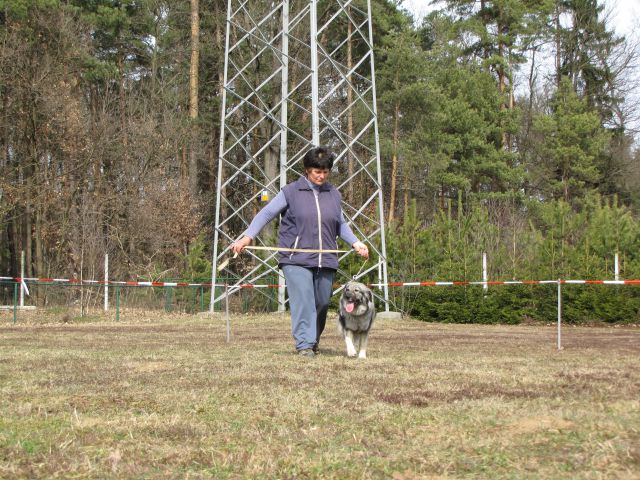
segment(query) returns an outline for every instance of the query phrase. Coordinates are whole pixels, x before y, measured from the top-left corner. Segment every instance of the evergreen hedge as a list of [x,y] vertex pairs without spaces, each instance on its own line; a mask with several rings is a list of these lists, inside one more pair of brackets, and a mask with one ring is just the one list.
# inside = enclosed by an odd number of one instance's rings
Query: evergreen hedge
[[[482,199],[460,208],[438,212],[429,224],[417,217],[414,204],[398,225],[391,225],[387,232],[387,248],[390,280],[396,282],[421,281],[482,281],[482,254],[487,253],[489,281],[579,279],[614,279],[614,257],[618,252],[621,279],[640,279],[640,265],[638,254],[640,243],[640,224],[625,206],[618,205],[616,197],[606,200],[594,194],[575,206],[562,201],[528,202],[513,197]],[[557,285],[507,285],[491,286],[486,290],[479,286],[391,288],[390,296],[397,308],[425,321],[468,323],[519,323],[525,321],[554,321],[557,317]],[[582,285],[563,285],[563,321],[576,324],[600,322],[615,323],[634,323],[640,321],[640,286]]]

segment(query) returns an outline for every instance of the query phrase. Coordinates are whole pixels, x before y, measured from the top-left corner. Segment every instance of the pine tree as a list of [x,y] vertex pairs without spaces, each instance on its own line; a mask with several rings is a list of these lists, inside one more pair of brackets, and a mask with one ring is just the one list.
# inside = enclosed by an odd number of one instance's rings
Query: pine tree
[[608,28],[602,16],[605,7],[596,0],[562,0],[559,4],[559,12],[564,12],[570,19],[568,26],[563,26],[558,22],[558,37],[560,42],[558,55],[559,59],[557,78],[568,77],[579,96],[586,99],[588,106],[598,112],[603,125],[609,123],[622,100],[614,92],[617,74],[612,70],[611,57],[615,48],[625,41]]
[[546,198],[563,199],[568,202],[576,198],[584,197],[589,189],[595,188],[602,179],[602,173],[598,165],[598,161],[608,144],[610,138],[609,134],[601,125],[597,113],[590,109],[587,101],[577,96],[569,79],[565,78],[561,81],[560,86],[551,103],[552,113],[539,115],[534,121],[534,129],[541,139],[536,148],[535,164],[531,165],[532,182],[537,186],[535,191]]
[[[480,60],[481,65],[494,75],[501,101],[500,108],[505,110],[514,108],[514,98],[513,77],[518,66],[526,62],[526,50],[530,45],[532,38],[537,36],[546,23],[551,6],[549,0],[479,0],[446,0],[447,8],[455,15],[457,35],[464,43],[464,54]],[[506,128],[501,142],[505,148],[509,148],[511,143],[509,133]]]

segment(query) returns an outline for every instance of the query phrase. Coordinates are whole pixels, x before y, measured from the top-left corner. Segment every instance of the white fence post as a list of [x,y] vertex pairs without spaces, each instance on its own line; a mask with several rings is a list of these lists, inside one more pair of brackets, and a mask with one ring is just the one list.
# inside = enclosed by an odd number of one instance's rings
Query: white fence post
[[487,281],[488,283],[487,263],[487,259],[486,252],[483,252],[482,261],[482,270],[483,288],[486,292],[488,290],[488,286]]
[[619,256],[618,252],[615,253],[614,264],[614,268],[615,280],[618,281],[619,279],[619,272],[620,274],[619,265]]
[[562,311],[562,283],[561,279],[558,279],[557,286],[557,315],[558,313],[557,320],[557,349],[562,351],[561,340],[561,333]]
[[19,304],[20,308],[24,308],[24,285],[26,285],[25,279],[25,252],[23,249],[21,252],[21,264],[20,271],[21,283],[19,289]]
[[278,311],[283,312],[286,310],[285,305],[285,284],[286,282],[282,270],[278,269]]
[[226,340],[228,344],[230,341],[230,337],[231,333],[230,328],[229,303],[229,291],[228,284],[226,281],[224,286],[225,290],[225,309],[226,331]]
[[104,267],[104,311],[107,312],[109,308],[109,303],[108,299],[109,287],[108,283],[109,277],[109,271],[108,254],[105,254]]

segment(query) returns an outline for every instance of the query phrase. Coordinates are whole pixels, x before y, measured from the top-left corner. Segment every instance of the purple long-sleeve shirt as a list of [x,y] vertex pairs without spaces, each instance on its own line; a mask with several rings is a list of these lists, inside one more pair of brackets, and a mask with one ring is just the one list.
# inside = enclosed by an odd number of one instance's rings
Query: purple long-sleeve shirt
[[[287,202],[284,194],[281,190],[269,203],[258,212],[244,233],[247,236],[254,239],[264,227],[267,224],[279,215],[287,208]],[[358,239],[348,224],[347,224],[341,210],[340,215],[340,222],[339,237],[343,240],[351,247]],[[317,193],[319,189],[318,186],[307,180],[308,184]]]

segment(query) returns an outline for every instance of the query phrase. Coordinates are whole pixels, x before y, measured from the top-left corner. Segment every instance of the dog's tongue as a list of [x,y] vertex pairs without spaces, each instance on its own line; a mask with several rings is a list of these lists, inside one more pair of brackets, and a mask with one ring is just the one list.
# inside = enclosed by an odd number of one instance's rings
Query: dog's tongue
[[349,313],[351,313],[353,311],[354,307],[354,303],[347,303],[345,306],[345,310]]

